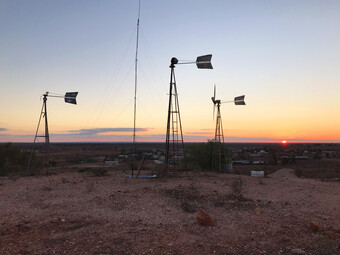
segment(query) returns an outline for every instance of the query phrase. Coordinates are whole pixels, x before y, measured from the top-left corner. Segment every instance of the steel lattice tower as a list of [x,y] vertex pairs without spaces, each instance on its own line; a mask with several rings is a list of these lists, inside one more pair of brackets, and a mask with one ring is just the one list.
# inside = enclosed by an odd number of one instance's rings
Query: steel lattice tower
[[178,96],[176,84],[175,74],[174,70],[175,66],[178,62],[177,58],[172,58],[170,68],[171,68],[170,83],[169,97],[168,116],[167,121],[166,144],[165,155],[166,171],[165,175],[170,170],[179,170],[180,166],[180,161],[184,156],[184,148],[183,135],[181,121],[180,113]]
[[214,103],[216,104],[217,110],[215,136],[214,140],[213,153],[212,170],[217,171],[217,169],[220,173],[224,172],[225,168],[224,170],[227,161],[225,147],[224,141],[224,137],[222,121],[220,110],[220,106],[221,102],[220,100],[216,100]]

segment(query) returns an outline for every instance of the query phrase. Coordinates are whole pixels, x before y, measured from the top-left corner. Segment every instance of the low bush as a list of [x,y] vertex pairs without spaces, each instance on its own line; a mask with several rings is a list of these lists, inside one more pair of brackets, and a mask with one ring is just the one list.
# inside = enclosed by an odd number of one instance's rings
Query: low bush
[[[212,171],[213,169],[213,155],[215,144],[213,141],[209,141],[205,143],[194,143],[186,145],[186,156],[183,162],[186,168],[186,169],[190,169],[195,171]],[[226,158],[230,158],[231,154],[231,152],[225,147],[224,149],[226,154]],[[222,165],[226,163],[224,157],[222,157],[221,162]],[[216,158],[215,159],[214,165],[218,164],[218,162]]]
[[77,171],[81,173],[88,172],[89,172],[93,174],[93,176],[98,177],[107,175],[108,170],[104,168],[94,167],[84,167],[86,168],[82,168]]
[[[25,150],[22,150],[19,146],[15,146],[10,143],[6,143],[8,144],[0,145],[0,176],[24,176],[31,175],[35,172],[32,170],[28,170],[28,162],[30,157],[30,153]],[[41,167],[41,165],[36,159],[34,153],[31,162],[31,169],[36,169]]]

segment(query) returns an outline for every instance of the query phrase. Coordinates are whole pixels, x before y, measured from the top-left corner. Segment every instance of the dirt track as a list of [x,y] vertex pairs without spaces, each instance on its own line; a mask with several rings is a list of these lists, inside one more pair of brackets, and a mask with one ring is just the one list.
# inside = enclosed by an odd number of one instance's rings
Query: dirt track
[[[88,173],[61,173],[51,176],[20,178],[14,181],[7,178],[0,178],[0,254],[340,254],[340,181],[324,182],[316,180],[293,178],[264,178],[260,179],[244,176],[206,173],[191,174],[187,177],[162,179],[131,179],[124,177],[122,173],[111,171],[107,176],[93,177]],[[197,223],[196,216],[201,209],[213,216],[215,222],[213,226],[202,226]]]

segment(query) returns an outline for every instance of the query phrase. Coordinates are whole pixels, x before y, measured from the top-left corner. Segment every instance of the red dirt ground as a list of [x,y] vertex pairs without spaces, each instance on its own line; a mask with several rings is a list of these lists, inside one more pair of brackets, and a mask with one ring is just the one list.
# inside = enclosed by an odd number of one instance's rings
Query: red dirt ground
[[[340,180],[322,182],[317,180],[297,178],[257,178],[227,174],[202,173],[173,178],[153,179],[135,179],[127,178],[119,171],[109,171],[107,176],[95,177],[88,173],[72,172],[61,172],[55,175],[36,177],[23,177],[16,180],[5,178],[0,178],[0,254],[340,254]],[[214,218],[214,226],[201,226],[197,221],[197,214],[200,210],[207,213]]]

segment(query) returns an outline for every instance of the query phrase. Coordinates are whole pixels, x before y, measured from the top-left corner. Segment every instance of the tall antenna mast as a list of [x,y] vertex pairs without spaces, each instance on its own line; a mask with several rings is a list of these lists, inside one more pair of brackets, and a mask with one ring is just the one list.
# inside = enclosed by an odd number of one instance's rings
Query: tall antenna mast
[[134,172],[133,174],[134,168],[134,164],[136,152],[136,116],[137,90],[137,80],[138,62],[138,54],[139,36],[139,30],[140,12],[141,0],[139,0],[138,16],[137,23],[137,30],[136,43],[135,62],[135,82],[134,101],[134,118],[133,137],[133,146],[132,165],[132,177],[134,177]]

